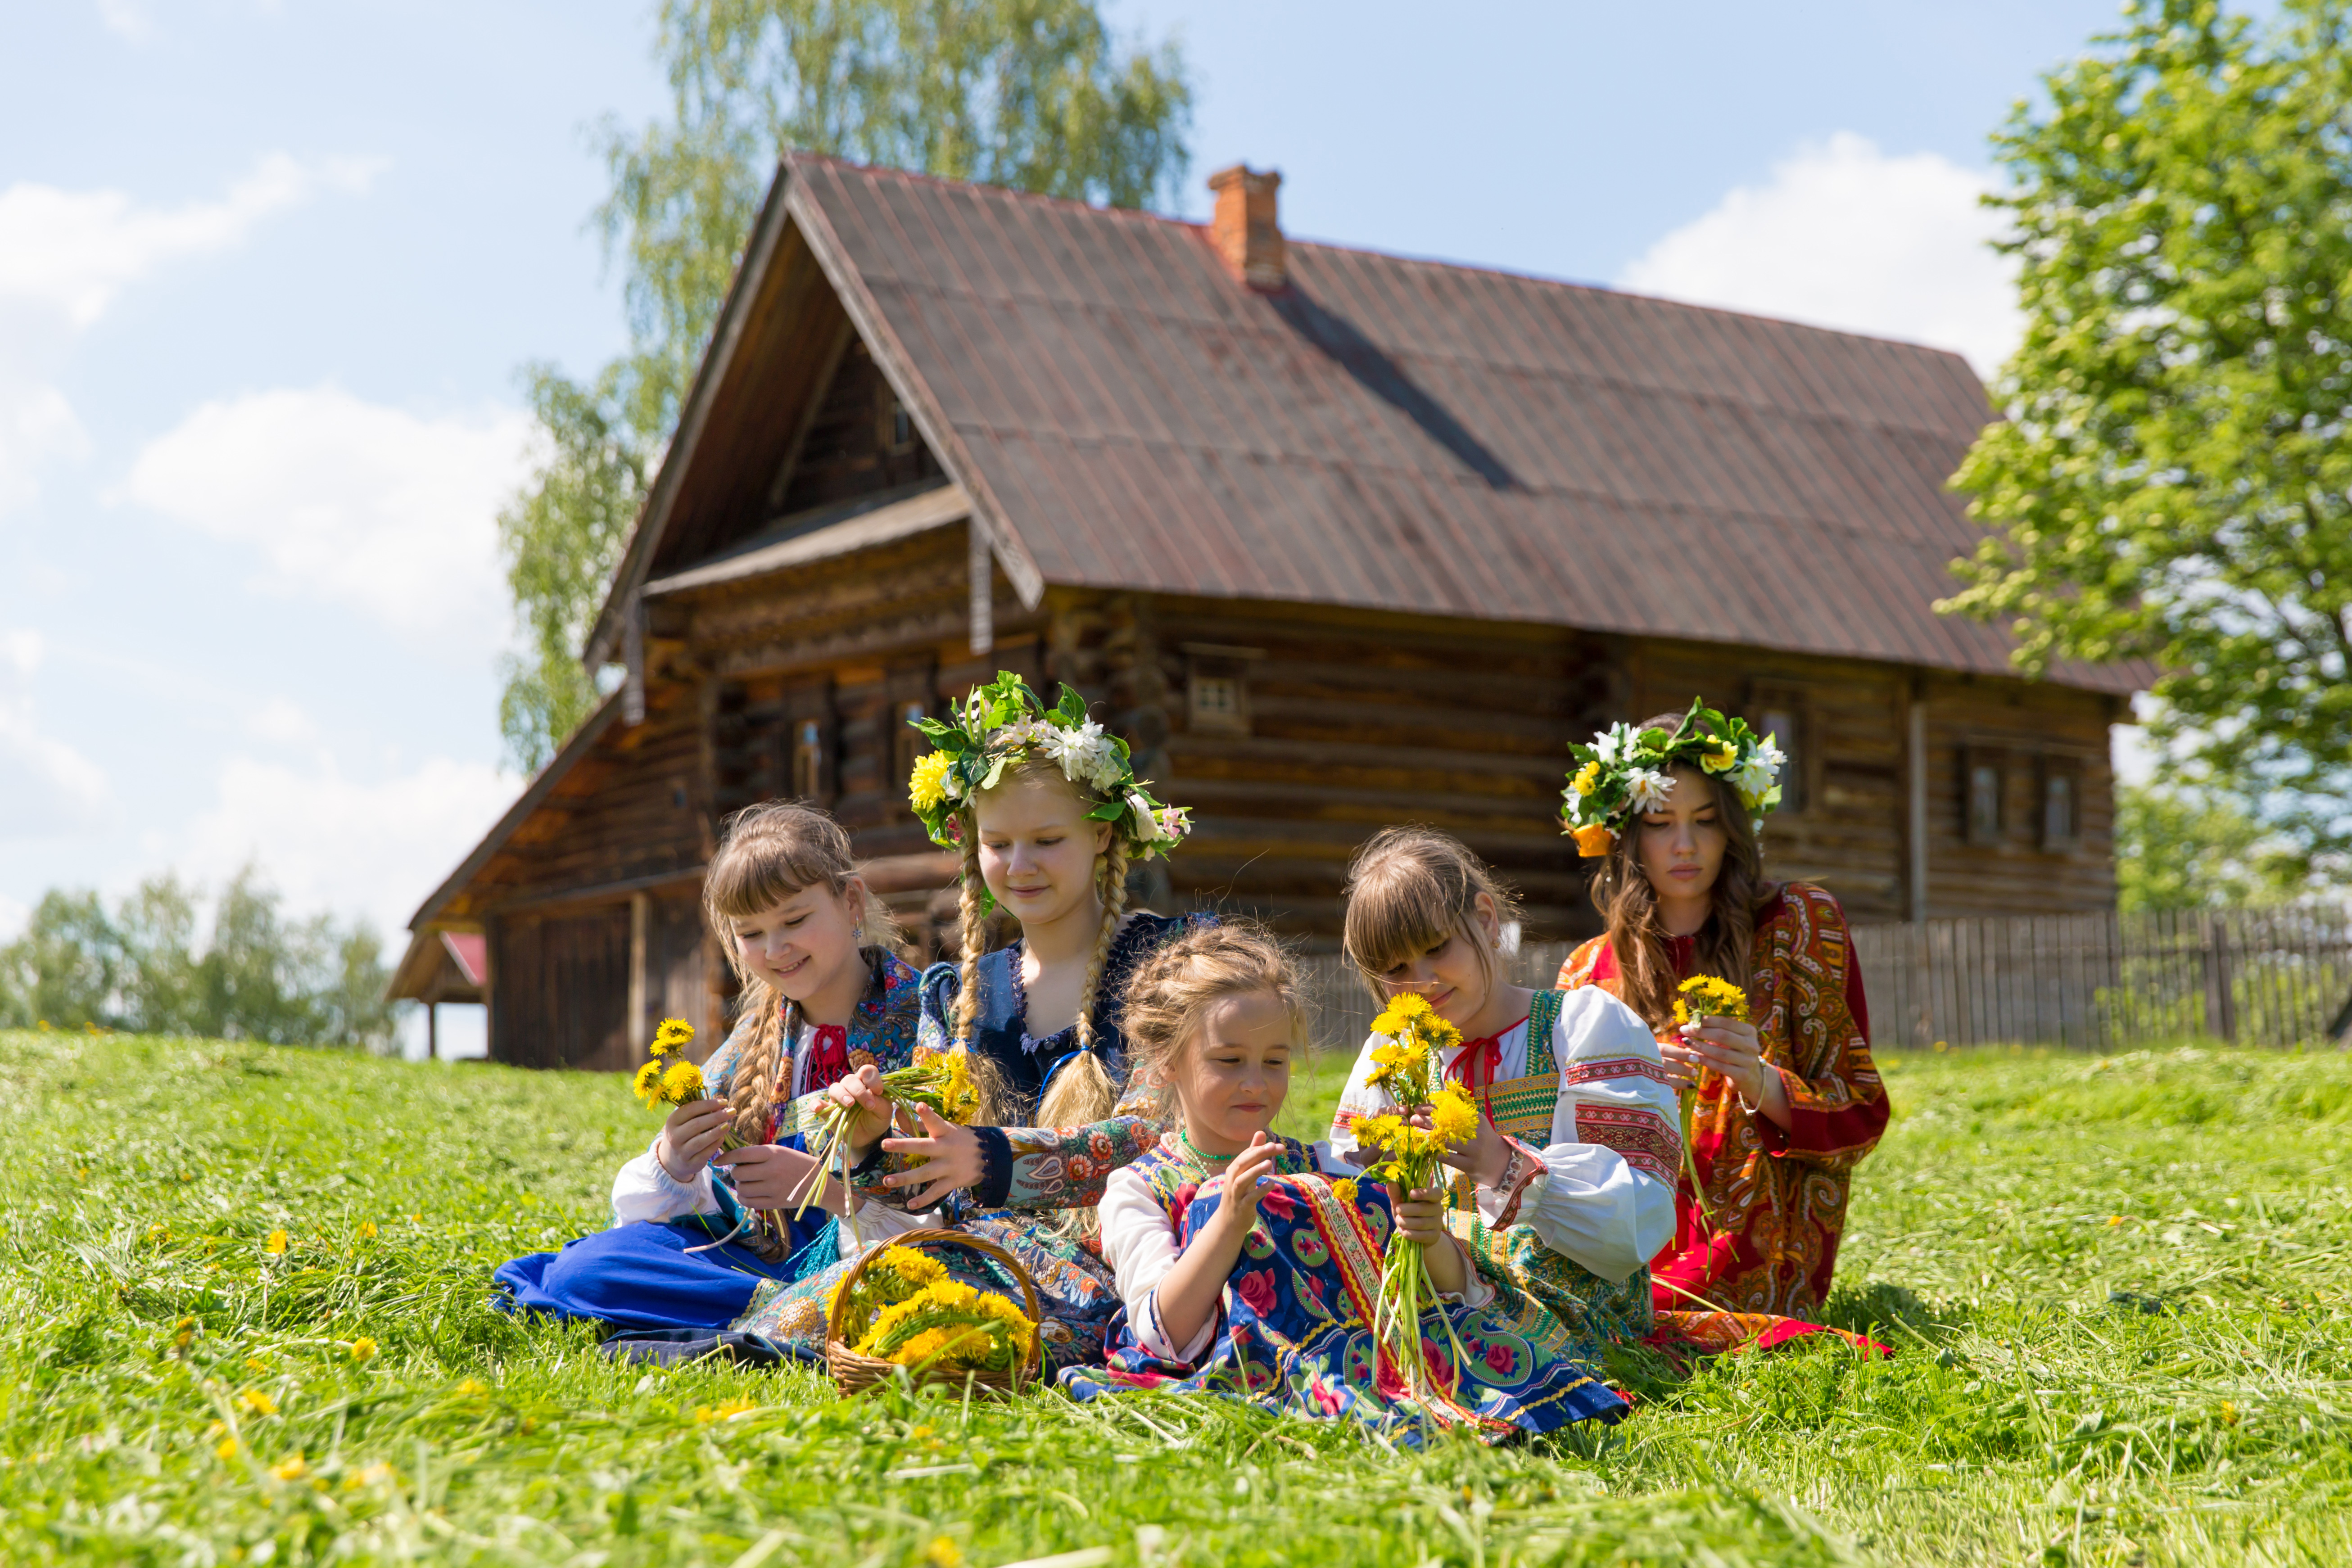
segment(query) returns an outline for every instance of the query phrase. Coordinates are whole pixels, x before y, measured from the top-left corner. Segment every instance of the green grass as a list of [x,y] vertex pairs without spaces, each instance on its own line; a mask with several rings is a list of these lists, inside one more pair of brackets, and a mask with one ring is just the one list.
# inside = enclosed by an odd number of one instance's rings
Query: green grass
[[[1651,1395],[1616,1429],[1497,1453],[1456,1441],[1400,1458],[1339,1429],[1161,1395],[1076,1406],[1052,1393],[1008,1406],[892,1394],[844,1403],[813,1373],[696,1367],[651,1375],[604,1364],[586,1330],[514,1321],[488,1305],[491,1267],[599,1224],[609,1175],[649,1130],[617,1080],[374,1060],[218,1042],[0,1034],[8,1268],[0,1284],[0,1560],[176,1563],[442,1561],[561,1564],[1003,1562],[1100,1546],[1115,1563],[2342,1563],[2352,1560],[2352,1328],[2343,1317],[2352,1246],[2352,1059],[2175,1050],[2101,1059],[2018,1055],[1895,1058],[1886,1065],[1899,1119],[1862,1174],[1832,1317],[1897,1342],[1893,1362],[1864,1364],[1836,1347],[1730,1360]],[[1314,1126],[1344,1064],[1324,1062],[1297,1094],[1298,1126]],[[307,1473],[283,1481],[268,1469],[299,1453]],[[216,1420],[244,1443],[224,1460]]]

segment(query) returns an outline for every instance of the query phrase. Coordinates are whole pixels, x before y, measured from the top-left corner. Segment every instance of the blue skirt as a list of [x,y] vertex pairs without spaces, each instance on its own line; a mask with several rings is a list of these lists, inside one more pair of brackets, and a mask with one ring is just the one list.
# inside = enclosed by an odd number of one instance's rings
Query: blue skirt
[[599,1321],[624,1329],[726,1329],[741,1317],[759,1287],[766,1281],[793,1281],[821,1270],[837,1258],[837,1227],[830,1217],[793,1227],[793,1250],[782,1261],[771,1261],[736,1242],[689,1253],[728,1233],[729,1218],[712,1214],[667,1223],[633,1222],[582,1237],[556,1252],[528,1255],[500,1266],[493,1277],[508,1294],[499,1303],[509,1310]]

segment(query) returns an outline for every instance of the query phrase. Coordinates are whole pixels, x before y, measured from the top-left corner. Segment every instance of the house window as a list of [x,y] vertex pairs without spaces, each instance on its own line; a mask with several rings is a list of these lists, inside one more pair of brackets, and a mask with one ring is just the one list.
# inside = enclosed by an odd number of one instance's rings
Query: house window
[[1239,682],[1236,677],[1195,675],[1190,681],[1190,714],[1193,729],[1230,732],[1242,731]]
[[1803,743],[1800,711],[1792,705],[1766,706],[1759,711],[1754,728],[1775,743],[1785,757],[1779,777],[1782,794],[1778,810],[1784,816],[1802,812],[1808,805],[1805,786],[1807,758]]
[[1966,837],[1969,843],[1983,845],[1999,842],[2002,833],[2002,769],[1999,757],[1980,752],[1970,752],[1966,764]]
[[904,701],[894,706],[893,763],[895,783],[903,790],[918,760],[932,749],[929,740],[912,726],[912,721],[927,717],[926,706],[920,701]]
[[2045,849],[2063,851],[2074,847],[2079,838],[2080,786],[2078,773],[2070,766],[2055,762],[2045,763],[2042,782],[2041,843]]
[[824,752],[822,726],[818,719],[809,718],[796,721],[793,731],[793,793],[797,797],[813,802],[821,800],[823,795]]

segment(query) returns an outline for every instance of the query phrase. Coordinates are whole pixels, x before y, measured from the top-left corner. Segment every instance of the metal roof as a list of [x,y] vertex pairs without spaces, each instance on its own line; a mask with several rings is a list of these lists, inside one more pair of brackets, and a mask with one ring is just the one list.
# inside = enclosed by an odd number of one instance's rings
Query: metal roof
[[[1015,578],[1035,582],[1300,601],[1533,622],[2012,675],[2010,638],[1993,626],[1933,610],[1958,584],[1947,566],[1980,537],[1945,483],[1990,416],[1983,389],[1961,358],[1943,351],[1556,281],[1289,239],[1287,287],[1267,294],[1243,286],[1223,267],[1200,225],[793,154],[782,171],[792,215],[872,351],[919,415]],[[2062,683],[2125,691],[2148,681],[2137,664],[2052,672]]]

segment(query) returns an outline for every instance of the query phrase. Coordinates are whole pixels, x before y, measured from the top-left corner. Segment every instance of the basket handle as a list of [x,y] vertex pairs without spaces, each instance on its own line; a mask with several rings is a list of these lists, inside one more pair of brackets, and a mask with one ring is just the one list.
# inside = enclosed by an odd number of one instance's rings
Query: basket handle
[[986,1255],[1005,1267],[1023,1289],[1025,1313],[1034,1326],[1024,1364],[1024,1375],[1034,1379],[1042,1362],[1042,1307],[1032,1276],[1009,1251],[985,1238],[957,1230],[934,1227],[911,1230],[877,1241],[862,1251],[835,1292],[828,1310],[827,1338],[846,1344],[843,1312],[868,1263],[888,1247],[936,1243],[960,1247]]

